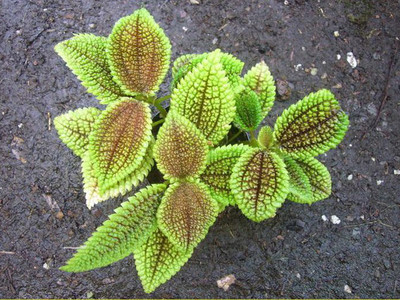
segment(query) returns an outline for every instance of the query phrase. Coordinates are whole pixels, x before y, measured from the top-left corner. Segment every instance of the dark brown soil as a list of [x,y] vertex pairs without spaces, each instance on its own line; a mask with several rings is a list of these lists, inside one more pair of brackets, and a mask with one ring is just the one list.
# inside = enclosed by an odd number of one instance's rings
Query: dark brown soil
[[[311,92],[321,88],[332,89],[350,116],[351,128],[340,147],[320,157],[331,170],[334,193],[329,199],[309,206],[286,202],[274,219],[257,224],[248,220],[233,208],[222,214],[192,257],[179,273],[150,296],[156,298],[242,298],[280,297],[291,298],[356,298],[400,298],[400,183],[396,170],[400,170],[400,120],[399,116],[400,64],[397,49],[400,21],[400,3],[396,1],[351,0],[333,1],[290,0],[286,1],[199,0],[199,6],[186,1],[119,1],[3,0],[0,5],[0,59],[1,63],[0,132],[0,298],[133,298],[150,297],[142,291],[132,258],[127,258],[108,267],[80,274],[70,274],[57,270],[75,251],[67,248],[81,245],[123,199],[118,199],[99,205],[92,212],[86,208],[81,180],[79,159],[60,142],[50,119],[71,109],[99,104],[85,90],[53,50],[55,44],[79,32],[108,35],[115,21],[145,5],[165,29],[173,44],[173,58],[184,53],[199,53],[217,48],[233,53],[245,62],[248,68],[263,59],[268,63],[275,78],[279,80],[286,102],[277,102],[266,123],[271,125],[284,108]],[[238,281],[226,292],[217,287],[216,280],[233,273]],[[359,63],[354,70],[345,59],[348,52],[353,52]],[[324,214],[328,219],[335,214],[341,221],[340,225],[321,220]],[[388,84],[386,104],[380,107]],[[349,286],[353,294],[344,292],[345,284]],[[317,75],[311,75],[311,68],[317,68]]]

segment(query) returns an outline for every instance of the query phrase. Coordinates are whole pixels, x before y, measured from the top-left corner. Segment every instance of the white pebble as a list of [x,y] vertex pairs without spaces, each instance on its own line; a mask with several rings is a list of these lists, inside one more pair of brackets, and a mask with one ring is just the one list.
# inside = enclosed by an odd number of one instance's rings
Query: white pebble
[[335,37],[339,37],[340,33],[339,35],[339,31],[334,31],[334,35]]
[[324,222],[328,221],[328,217],[327,219],[326,215],[322,215],[321,217]]
[[336,55],[337,60],[340,60],[341,59],[341,55],[339,54]]
[[289,1],[287,0],[285,0],[284,2],[284,6],[285,4],[286,6],[289,5]]
[[351,294],[352,292],[351,288],[347,285],[344,286],[344,291],[347,293]]
[[366,218],[364,217],[366,216],[362,215],[359,217],[363,220]]
[[347,55],[347,61],[350,65],[352,68],[356,68],[358,63],[357,62],[357,61],[353,53],[352,52],[348,52]]
[[377,180],[377,184],[378,186],[382,184],[384,181],[382,180]]
[[43,264],[43,268],[47,270],[51,269],[50,268],[50,267],[47,262]]
[[326,63],[326,61],[323,61],[322,64],[325,65]]
[[300,273],[297,273],[296,276],[298,279],[301,279],[301,277]]
[[18,123],[18,128],[22,128],[23,126],[23,124],[21,122],[19,125]]
[[310,74],[313,76],[316,76],[318,71],[318,69],[316,68],[311,68]]
[[351,181],[353,179],[353,175],[351,173],[349,176],[348,174],[347,180]]
[[374,162],[377,160],[373,157],[371,157],[371,160]]
[[400,175],[400,170],[394,170],[394,175]]
[[341,221],[336,215],[332,215],[331,218],[331,222],[336,225],[341,223]]
[[181,28],[186,32],[188,29],[188,28],[184,26],[184,27]]
[[306,49],[303,45],[303,47],[301,47],[302,51],[306,51]]
[[218,39],[216,38],[214,38],[212,42],[214,45],[217,43]]
[[300,70],[302,68],[302,64],[298,64],[294,66],[296,72]]

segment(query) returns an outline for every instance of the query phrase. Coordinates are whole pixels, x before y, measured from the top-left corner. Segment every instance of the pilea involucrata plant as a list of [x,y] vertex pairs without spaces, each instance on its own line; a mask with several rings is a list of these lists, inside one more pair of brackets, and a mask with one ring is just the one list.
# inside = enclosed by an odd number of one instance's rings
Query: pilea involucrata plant
[[[92,107],[78,109],[57,117],[54,122],[61,139],[75,154],[81,157],[84,188],[88,209],[100,202],[129,192],[143,180],[155,165],[163,175],[164,181],[147,186],[121,204],[61,269],[70,272],[81,272],[105,266],[133,254],[137,270],[145,291],[150,293],[173,276],[191,256],[195,248],[205,236],[218,215],[229,205],[237,206],[249,219],[258,222],[275,216],[277,210],[286,199],[300,203],[310,204],[328,197],[331,193],[331,177],[326,167],[314,157],[338,146],[348,127],[348,118],[331,92],[324,89],[310,94],[286,110],[277,118],[274,128],[266,127],[258,128],[272,107],[275,97],[275,87],[272,75],[264,61],[257,64],[242,77],[243,62],[231,55],[217,50],[209,53],[184,55],[177,58],[172,68],[171,94],[160,98],[156,94],[169,68],[171,49],[170,41],[146,9],[141,9],[118,21],[108,37],[101,37],[90,34],[79,34],[57,45],[55,49],[88,90],[106,107],[102,110]],[[152,121],[151,106],[159,110],[157,120]],[[169,99],[170,105],[167,110],[161,103]]]

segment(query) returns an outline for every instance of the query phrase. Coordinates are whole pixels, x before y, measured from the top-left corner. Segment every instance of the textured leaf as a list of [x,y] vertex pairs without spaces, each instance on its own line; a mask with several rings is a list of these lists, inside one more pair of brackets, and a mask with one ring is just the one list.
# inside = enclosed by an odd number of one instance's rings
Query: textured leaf
[[297,103],[291,106],[277,119],[274,130],[274,136],[282,151],[293,157],[309,157],[321,154],[337,146],[341,141],[346,133],[349,122],[348,117],[341,109],[333,94],[327,90],[321,90],[307,96]]
[[329,172],[327,168],[320,162],[314,158],[311,157],[307,158],[296,160],[296,162],[302,169],[309,180],[311,187],[312,196],[306,199],[303,198],[293,193],[288,194],[288,199],[295,202],[302,203],[306,203],[310,204],[315,202],[329,197],[331,193],[331,177]]
[[168,70],[170,61],[171,47],[169,40],[156,22],[146,9],[143,8],[136,11],[131,15],[120,19],[115,25],[109,38],[108,49],[108,55],[111,69],[114,79],[128,95],[134,95],[138,93],[151,95],[158,90],[159,86],[162,82]]
[[274,143],[273,136],[273,132],[270,126],[265,126],[261,128],[258,134],[258,142],[261,147],[266,149],[270,149],[273,145]]
[[239,159],[233,170],[230,182],[231,189],[235,197],[236,203],[243,213],[251,220],[258,222],[274,216],[277,210],[283,203],[287,194],[288,176],[285,166],[281,158],[276,154],[272,152],[268,152],[255,148],[251,148],[242,155]]
[[254,91],[259,96],[263,118],[266,116],[272,107],[275,99],[276,93],[276,89],[274,84],[274,80],[271,74],[267,65],[262,61],[249,70],[244,77],[244,85]]
[[193,247],[187,251],[183,251],[170,242],[166,236],[158,229],[156,229],[141,246],[133,250],[137,272],[141,280],[143,286],[146,293],[151,293],[160,285],[167,281],[180,270],[180,269],[188,260],[191,256],[193,251]]
[[160,129],[154,151],[154,155],[159,169],[167,179],[183,178],[196,176],[204,170],[205,166],[208,149],[207,141],[201,132],[190,121],[174,112],[170,112],[166,121]]
[[[289,176],[289,193],[287,198],[298,199],[298,202],[305,203],[311,202],[313,197],[312,194],[311,187],[309,178],[307,176],[304,171],[295,160],[287,156],[283,159]],[[292,197],[289,197],[291,193]]]
[[108,104],[117,100],[124,94],[120,87],[113,80],[108,63],[106,51],[107,43],[107,39],[104,37],[100,37],[90,34],[78,34],[72,38],[56,45],[55,50],[63,59],[69,67],[87,89],[89,93],[93,94],[99,99],[101,104]]
[[157,219],[159,227],[172,243],[176,245],[183,250],[188,250],[196,246],[206,235],[210,227],[215,221],[219,209],[218,204],[210,195],[205,185],[197,181],[189,182],[184,181],[172,184],[167,190],[162,200],[157,212]]
[[248,89],[244,89],[242,92],[235,94],[236,114],[234,122],[237,127],[243,130],[247,131],[251,131],[256,129],[259,125],[263,119],[260,102],[256,93]]
[[156,211],[166,186],[162,184],[156,184],[143,189],[137,193],[127,201],[122,203],[102,226],[99,227],[87,241],[82,248],[79,248],[74,256],[68,261],[66,265],[59,269],[70,272],[81,272],[105,266],[117,261],[129,255],[136,247],[140,247],[141,245],[156,227]]
[[151,133],[152,126],[151,113],[148,104],[127,98],[122,98],[122,101],[111,104],[107,108],[100,116],[94,125],[93,131],[89,137],[90,141],[89,148],[90,158],[93,162],[96,176],[98,178],[99,190],[101,195],[107,190],[123,180],[137,169],[143,158],[152,136]]
[[54,124],[57,131],[61,140],[77,155],[81,157],[87,150],[89,142],[89,135],[92,130],[95,121],[101,112],[98,108],[90,107],[88,108],[78,109],[56,117],[54,120]]
[[235,113],[235,105],[233,97],[233,92],[220,62],[221,56],[220,52],[215,51],[209,55],[180,81],[178,88],[174,89],[171,98],[171,109],[186,117],[197,126],[207,139],[216,144],[226,135],[230,128],[230,124],[233,120]]
[[90,209],[96,204],[118,196],[119,195],[124,195],[130,191],[141,182],[143,181],[150,171],[154,164],[153,155],[154,138],[148,148],[139,166],[129,175],[106,190],[104,191],[103,195],[100,195],[98,181],[95,175],[93,162],[90,160],[88,151],[82,158],[82,170],[84,189],[86,200],[86,206]]
[[220,206],[222,209],[229,205],[235,205],[234,196],[231,191],[230,184],[230,179],[233,168],[242,154],[251,148],[248,146],[239,144],[237,145],[231,145],[219,147],[209,152],[207,158],[207,163],[205,171],[202,174],[200,178],[209,188],[211,196],[221,204]]

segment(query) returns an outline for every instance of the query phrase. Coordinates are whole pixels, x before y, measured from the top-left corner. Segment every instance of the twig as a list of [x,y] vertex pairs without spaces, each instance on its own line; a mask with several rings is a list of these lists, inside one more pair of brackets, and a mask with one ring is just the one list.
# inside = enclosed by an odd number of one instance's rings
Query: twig
[[14,255],[17,253],[10,251],[0,251],[0,254],[6,254],[10,255]]
[[363,134],[361,138],[361,140],[363,140],[368,132],[376,126],[380,118],[380,116],[385,105],[387,101],[388,95],[388,91],[392,70],[393,66],[395,62],[395,58],[398,51],[398,47],[399,45],[398,41],[396,41],[396,45],[393,56],[392,57],[390,63],[385,85],[384,92],[382,96],[380,105],[378,110],[377,115],[374,121],[367,129]]
[[76,250],[82,248],[81,246],[79,247],[63,247],[63,249],[67,249]]

